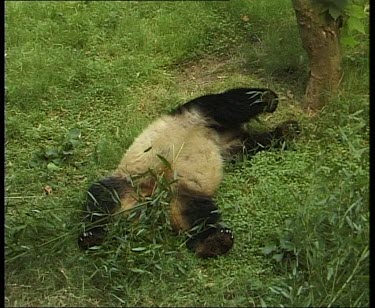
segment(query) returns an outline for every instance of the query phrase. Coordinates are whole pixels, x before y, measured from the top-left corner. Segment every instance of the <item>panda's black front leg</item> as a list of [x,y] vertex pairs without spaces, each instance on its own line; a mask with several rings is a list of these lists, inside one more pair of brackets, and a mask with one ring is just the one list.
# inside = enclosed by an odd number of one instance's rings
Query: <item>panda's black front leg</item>
[[186,110],[196,109],[208,118],[211,118],[221,126],[227,128],[236,127],[265,112],[271,113],[275,111],[278,105],[278,97],[276,93],[269,89],[261,88],[235,88],[222,93],[202,96],[188,102],[177,109],[175,113],[188,109]]
[[241,151],[247,154],[252,155],[260,151],[269,149],[272,147],[278,148],[276,147],[286,146],[286,141],[293,139],[299,134],[301,130],[299,125],[297,121],[293,120],[289,120],[284,122],[280,124],[274,129],[270,131],[263,132],[243,133],[241,137],[243,141],[243,146],[240,150],[239,148],[233,150],[233,152],[239,152]]
[[85,250],[93,246],[100,245],[104,240],[106,233],[106,225],[110,216],[120,204],[120,198],[125,194],[125,189],[128,185],[127,180],[121,177],[114,176],[108,177],[92,184],[87,191],[87,197],[84,209],[84,215],[83,219],[85,230],[78,235],[78,244],[81,249]]

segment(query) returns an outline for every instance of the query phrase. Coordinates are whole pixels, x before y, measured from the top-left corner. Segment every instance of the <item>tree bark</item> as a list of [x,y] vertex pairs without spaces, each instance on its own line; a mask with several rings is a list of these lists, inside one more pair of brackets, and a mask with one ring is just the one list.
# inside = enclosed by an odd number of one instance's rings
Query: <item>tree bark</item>
[[326,10],[323,14],[320,11],[321,7],[309,0],[292,0],[293,5],[295,12],[303,47],[306,51],[309,59],[310,67],[309,77],[305,93],[305,97],[303,105],[306,109],[319,110],[326,104],[330,94],[337,91],[342,77],[341,63],[342,59],[340,47],[340,29],[341,25],[340,20],[334,20]]

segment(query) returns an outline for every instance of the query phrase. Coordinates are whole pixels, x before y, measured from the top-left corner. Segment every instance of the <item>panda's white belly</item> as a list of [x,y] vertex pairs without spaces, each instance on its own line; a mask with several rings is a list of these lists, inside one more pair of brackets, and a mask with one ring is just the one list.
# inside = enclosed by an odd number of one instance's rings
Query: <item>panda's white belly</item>
[[152,123],[134,142],[129,148],[122,159],[116,172],[118,174],[127,175],[138,175],[147,172],[150,168],[159,174],[165,171],[166,167],[164,162],[157,156],[159,155],[165,158],[171,166],[173,171],[169,176],[175,176],[178,180],[177,185],[196,192],[200,192],[206,195],[213,195],[220,183],[222,178],[222,160],[218,146],[215,142],[215,136],[209,136],[215,133],[206,128],[202,119],[197,115],[188,113],[177,116],[165,116]]
[[222,179],[222,174],[223,164],[219,149],[213,140],[205,138],[203,134],[194,134],[187,139],[179,156],[174,165],[174,169],[177,171],[179,183],[190,190],[203,193],[209,196],[213,195],[218,187]]

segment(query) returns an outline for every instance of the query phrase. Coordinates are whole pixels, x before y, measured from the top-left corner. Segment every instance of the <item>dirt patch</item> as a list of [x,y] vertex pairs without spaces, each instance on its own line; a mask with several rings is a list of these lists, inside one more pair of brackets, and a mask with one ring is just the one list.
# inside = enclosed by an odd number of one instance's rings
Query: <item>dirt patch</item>
[[209,88],[218,83],[222,83],[235,73],[247,75],[246,69],[242,69],[240,64],[241,60],[236,57],[230,56],[232,57],[223,57],[219,58],[215,57],[209,57],[193,62],[183,64],[178,66],[175,71],[176,81],[177,83],[182,84],[188,89],[195,92]]
[[230,63],[230,59],[205,58],[194,63],[186,64],[180,68],[180,72],[178,74],[177,79],[182,82],[188,82],[190,79],[196,83],[203,84],[212,83],[217,81],[217,79],[221,79],[226,78],[226,74],[228,73],[227,68],[231,62]]

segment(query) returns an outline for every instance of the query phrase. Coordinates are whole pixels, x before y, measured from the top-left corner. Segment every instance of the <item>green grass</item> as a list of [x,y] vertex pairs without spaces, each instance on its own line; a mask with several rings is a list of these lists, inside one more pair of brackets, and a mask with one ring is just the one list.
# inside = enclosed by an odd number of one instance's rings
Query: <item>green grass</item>
[[[368,50],[366,37],[354,50],[344,50],[344,77],[339,95],[316,118],[310,118],[299,109],[307,68],[306,57],[300,45],[293,11],[289,0],[270,3],[253,1],[206,2],[8,2],[6,13],[6,226],[6,306],[327,306],[368,306],[369,151]],[[263,117],[257,126],[271,126],[285,119],[298,118],[304,131],[288,152],[276,150],[257,154],[252,160],[226,166],[226,174],[217,196],[224,220],[235,231],[235,246],[229,255],[211,260],[198,260],[184,247],[184,238],[174,236],[166,225],[156,223],[167,220],[165,200],[136,226],[117,220],[109,232],[117,239],[105,243],[101,249],[83,253],[77,249],[77,236],[80,225],[80,213],[85,190],[91,182],[113,170],[132,141],[152,119],[182,102],[202,94],[245,85],[270,87],[281,95],[280,109],[269,118]],[[47,167],[55,156],[62,160],[55,168]],[[72,128],[81,133],[74,143],[71,137]],[[46,159],[33,160],[33,153],[42,153]],[[50,195],[43,191],[47,186],[53,188]],[[67,152],[64,142],[73,142]]]

